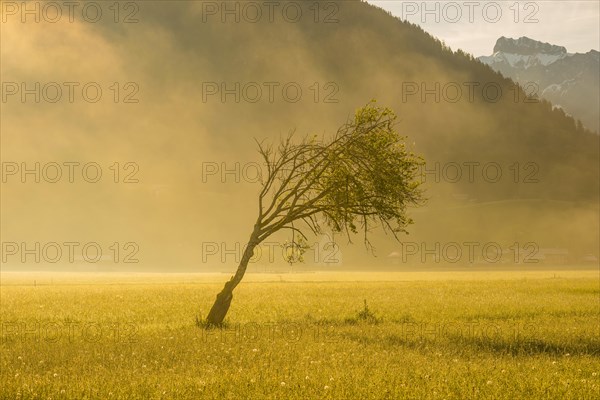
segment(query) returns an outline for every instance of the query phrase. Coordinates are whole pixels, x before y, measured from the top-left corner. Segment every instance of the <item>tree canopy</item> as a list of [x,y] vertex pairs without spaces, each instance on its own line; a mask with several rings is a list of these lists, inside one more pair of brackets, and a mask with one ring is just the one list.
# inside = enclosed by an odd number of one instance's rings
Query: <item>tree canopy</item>
[[353,117],[340,127],[332,138],[327,139],[310,136],[296,142],[293,134],[288,135],[277,147],[258,142],[259,151],[267,166],[264,176],[261,176],[262,189],[259,195],[259,215],[256,223],[259,228],[257,239],[259,243],[280,229],[289,229],[306,239],[305,230],[318,234],[326,227],[335,232],[345,232],[350,240],[351,234],[362,232],[365,244],[370,249],[369,231],[378,224],[397,238],[412,221],[406,214],[407,205],[420,205],[423,200],[418,174],[422,159],[406,149],[403,139],[396,130],[396,115],[388,108],[378,107],[372,102],[357,111]]

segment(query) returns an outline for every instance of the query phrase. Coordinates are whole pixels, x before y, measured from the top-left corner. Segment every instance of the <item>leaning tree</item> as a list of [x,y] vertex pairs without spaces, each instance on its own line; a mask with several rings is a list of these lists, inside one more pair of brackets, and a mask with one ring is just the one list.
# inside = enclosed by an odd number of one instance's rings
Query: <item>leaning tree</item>
[[339,128],[332,138],[319,140],[317,136],[312,136],[296,141],[292,133],[275,145],[258,142],[258,150],[266,165],[259,181],[262,187],[258,197],[258,216],[236,272],[217,296],[205,322],[208,327],[221,325],[230,307],[233,291],[243,278],[255,248],[268,237],[281,230],[290,230],[293,236],[306,239],[305,232],[320,234],[325,227],[334,232],[345,232],[349,238],[360,231],[367,249],[373,250],[368,237],[372,227],[379,225],[398,240],[398,233],[406,233],[405,227],[413,221],[406,214],[406,206],[419,205],[423,201],[422,192],[419,188],[418,170],[423,160],[406,149],[403,139],[395,129],[396,116],[390,109],[378,107],[372,102],[357,111],[355,115]]

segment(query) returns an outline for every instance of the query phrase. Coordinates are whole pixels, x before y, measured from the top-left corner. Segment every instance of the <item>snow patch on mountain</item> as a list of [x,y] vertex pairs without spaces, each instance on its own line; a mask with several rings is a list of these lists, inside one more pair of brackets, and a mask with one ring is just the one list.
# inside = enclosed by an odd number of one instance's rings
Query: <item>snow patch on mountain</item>
[[574,79],[569,79],[559,83],[551,84],[544,89],[541,93],[541,97],[561,96],[566,95],[573,87],[578,82]]
[[479,60],[489,65],[495,63],[505,63],[512,67],[526,69],[540,65],[547,66],[557,61],[566,57],[572,56],[573,55],[568,53],[562,54],[546,54],[526,55],[498,52],[497,52],[490,56],[484,56],[479,58]]

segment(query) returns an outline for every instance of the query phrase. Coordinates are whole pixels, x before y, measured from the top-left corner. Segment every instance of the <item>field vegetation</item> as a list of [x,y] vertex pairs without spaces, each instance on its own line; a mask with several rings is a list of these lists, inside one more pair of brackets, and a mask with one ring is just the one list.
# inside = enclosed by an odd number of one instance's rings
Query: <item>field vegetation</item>
[[205,330],[195,325],[201,310],[207,310],[224,278],[218,275],[97,275],[44,275],[2,274],[0,317],[2,322],[0,399],[404,399],[590,399],[598,397],[600,387],[599,284],[597,271],[451,273],[252,274],[238,289],[224,329]]

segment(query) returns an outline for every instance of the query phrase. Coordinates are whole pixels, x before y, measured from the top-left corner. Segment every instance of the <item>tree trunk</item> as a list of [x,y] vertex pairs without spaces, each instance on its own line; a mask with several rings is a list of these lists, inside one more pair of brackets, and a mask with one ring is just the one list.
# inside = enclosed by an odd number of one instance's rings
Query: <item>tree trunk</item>
[[206,321],[208,326],[221,326],[226,315],[230,307],[231,301],[233,297],[232,293],[231,280],[225,284],[225,286],[222,291],[218,294],[214,303],[207,317]]
[[225,285],[221,292],[216,297],[216,299],[207,317],[206,321],[208,326],[221,326],[226,315],[230,307],[233,296],[232,291],[241,281],[245,273],[248,263],[253,255],[253,251],[257,244],[254,232],[244,252],[240,263],[235,274]]

